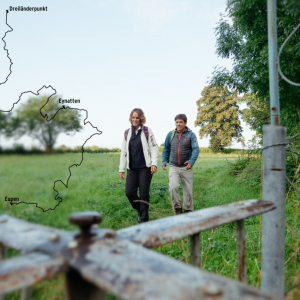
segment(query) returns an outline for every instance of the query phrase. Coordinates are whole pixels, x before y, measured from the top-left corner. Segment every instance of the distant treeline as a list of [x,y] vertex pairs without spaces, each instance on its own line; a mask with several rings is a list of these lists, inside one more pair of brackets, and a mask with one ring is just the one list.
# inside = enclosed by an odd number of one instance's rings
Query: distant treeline
[[[46,154],[47,152],[38,148],[27,149],[21,144],[16,144],[11,148],[2,149],[0,146],[0,154]],[[92,146],[88,147],[84,147],[84,153],[120,153],[122,149],[116,148],[101,148],[97,146]],[[53,149],[53,153],[81,153],[83,147],[79,146],[72,148],[63,145]],[[260,150],[255,150],[233,149],[229,148],[227,149],[223,149],[222,154],[241,154],[254,153]],[[213,154],[212,149],[207,147],[199,147],[200,154]],[[164,146],[159,146],[159,152],[161,155]]]
[[[101,148],[97,146],[91,146],[89,147],[84,147],[84,152],[87,153],[120,153],[121,151],[121,149],[117,148],[110,148],[112,149],[106,148]],[[78,146],[74,148],[70,148],[63,145],[59,147],[54,149],[54,153],[77,153],[82,152],[82,147],[80,146]]]
[[[22,144],[16,144],[11,148],[2,149],[0,146],[0,154],[46,154],[48,153],[44,150],[37,148],[34,147],[30,149],[26,149]],[[122,151],[118,148],[101,148],[97,146],[92,146],[88,147],[84,147],[84,153],[119,153]],[[82,151],[82,146],[79,146],[72,148],[63,145],[56,148],[54,148],[52,152],[53,154],[58,153],[81,153]]]
[[[257,150],[238,149],[229,148],[228,149],[224,149],[220,152],[218,153],[227,154],[242,154],[255,153],[260,151],[259,149]],[[199,147],[199,153],[206,154],[215,154],[217,153],[213,153],[212,149],[208,147]],[[160,146],[159,149],[159,153],[161,154],[163,150],[163,146]]]

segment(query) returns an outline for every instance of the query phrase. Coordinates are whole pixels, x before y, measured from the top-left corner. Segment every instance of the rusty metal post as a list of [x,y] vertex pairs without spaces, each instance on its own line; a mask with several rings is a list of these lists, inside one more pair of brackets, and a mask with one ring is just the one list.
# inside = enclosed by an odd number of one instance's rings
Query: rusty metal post
[[[6,248],[1,242],[0,244],[0,261],[5,259],[6,257]],[[0,300],[5,300],[5,296],[4,294],[0,294]]]
[[236,222],[237,228],[237,245],[238,265],[238,277],[239,281],[246,283],[247,283],[247,274],[246,255],[245,235],[245,231],[244,220],[240,220]]
[[105,300],[105,292],[94,285],[90,283],[84,279],[82,277],[75,269],[71,268],[70,268],[68,272],[66,274],[66,299],[69,300],[80,300],[84,299],[87,300]]
[[267,0],[268,12],[268,41],[269,63],[269,74],[270,96],[270,107],[271,121],[271,125],[276,125],[276,126],[280,124],[280,106],[279,97],[278,76],[278,72],[277,49],[277,11],[276,13],[277,5],[277,0]]
[[[105,300],[105,292],[98,287],[91,283],[87,281],[82,277],[78,271],[71,267],[66,274],[66,300],[79,300],[83,299],[88,300]],[[93,234],[91,231],[92,226],[101,222],[102,218],[101,214],[94,212],[82,212],[78,213],[74,213],[70,215],[69,220],[71,224],[78,225],[80,228],[80,234],[78,237],[78,242],[85,243],[90,241]]]
[[196,233],[196,234],[190,236],[190,242],[191,260],[191,265],[195,266],[200,268],[201,267],[200,254],[200,233]]
[[27,286],[29,287],[22,288],[21,293],[21,300],[30,300],[32,297],[32,286]]

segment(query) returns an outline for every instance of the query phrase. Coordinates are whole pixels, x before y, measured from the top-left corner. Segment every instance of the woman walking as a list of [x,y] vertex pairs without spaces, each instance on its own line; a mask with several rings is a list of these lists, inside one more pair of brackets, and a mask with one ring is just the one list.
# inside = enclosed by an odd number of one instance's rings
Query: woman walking
[[[124,132],[124,134],[121,151],[119,171],[119,175],[122,180],[124,179],[125,166],[127,161],[127,172],[125,193],[132,206],[137,212],[137,218],[139,223],[147,222],[149,219],[148,211],[149,205],[149,193],[152,176],[157,170],[158,148],[152,130],[144,125],[146,121],[143,110],[135,107],[130,114],[129,120],[132,126]],[[139,197],[137,192],[139,188]],[[141,201],[134,201],[136,200],[143,200]]]

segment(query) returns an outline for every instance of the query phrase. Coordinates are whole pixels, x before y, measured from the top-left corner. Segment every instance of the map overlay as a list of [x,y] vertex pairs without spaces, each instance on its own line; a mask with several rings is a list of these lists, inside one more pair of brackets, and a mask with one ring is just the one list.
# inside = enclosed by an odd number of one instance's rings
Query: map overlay
[[[32,94],[36,96],[40,95],[41,90],[50,88],[54,91],[48,98],[47,102],[40,108],[40,115],[44,118],[46,122],[50,122],[56,117],[59,112],[67,109],[76,110],[85,113],[85,117],[83,121],[83,125],[90,125],[96,132],[88,137],[81,146],[81,160],[77,163],[72,164],[68,168],[69,174],[68,179],[64,182],[59,179],[54,181],[53,186],[53,190],[55,191],[55,195],[54,199],[58,201],[56,205],[52,208],[48,208],[42,207],[36,202],[25,202],[27,201],[10,202],[10,205],[17,205],[23,203],[23,204],[34,205],[39,208],[44,212],[51,210],[55,210],[58,205],[63,201],[56,187],[57,183],[62,183],[67,189],[69,186],[69,181],[72,175],[71,168],[81,166],[84,156],[84,146],[93,136],[97,135],[101,135],[103,133],[97,127],[92,125],[88,120],[88,111],[84,109],[75,108],[63,105],[54,114],[50,116],[42,112],[43,108],[45,108],[51,99],[52,96],[57,95],[56,89],[50,85],[45,85],[39,89],[35,92],[29,90],[21,93],[18,100],[13,104],[11,109],[6,111],[0,109],[0,112],[4,113],[8,113],[12,112],[15,106],[20,102],[23,95],[28,93]],[[11,58],[10,58],[8,49],[6,47],[6,43],[5,39],[7,34],[13,31],[13,29],[8,23],[8,15],[10,11],[6,10],[6,24],[10,29],[6,31],[2,39],[4,43],[3,49],[7,54],[7,58],[10,60],[9,73],[6,77],[5,81],[1,82],[0,86],[6,83],[9,77],[12,73],[12,67],[13,63]]]

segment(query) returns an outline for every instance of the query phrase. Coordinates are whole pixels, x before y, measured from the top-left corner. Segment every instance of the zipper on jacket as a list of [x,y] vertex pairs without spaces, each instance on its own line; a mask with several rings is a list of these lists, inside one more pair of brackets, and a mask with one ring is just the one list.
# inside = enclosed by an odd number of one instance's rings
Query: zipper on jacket
[[[130,161],[129,148],[129,144],[130,138],[129,140],[127,135],[127,142],[126,140],[127,146],[126,144],[127,149],[128,159],[128,165],[127,167],[130,171]],[[132,136],[132,133],[131,134]],[[131,136],[130,137],[131,139]]]
[[180,166],[180,142],[181,134],[179,133],[178,132],[179,136],[178,139],[179,137],[178,148],[178,166]]
[[181,133],[178,132],[179,137],[177,138],[179,138],[178,147],[178,166],[180,166],[180,141],[182,134],[187,130],[183,129],[185,130]]

